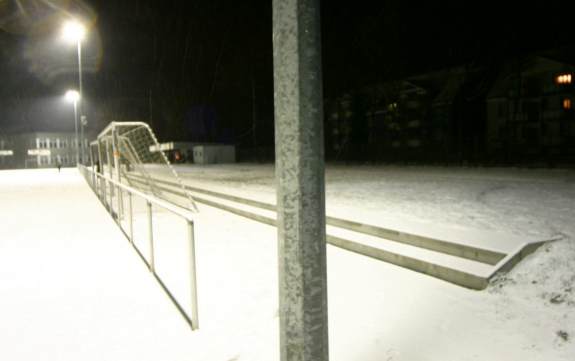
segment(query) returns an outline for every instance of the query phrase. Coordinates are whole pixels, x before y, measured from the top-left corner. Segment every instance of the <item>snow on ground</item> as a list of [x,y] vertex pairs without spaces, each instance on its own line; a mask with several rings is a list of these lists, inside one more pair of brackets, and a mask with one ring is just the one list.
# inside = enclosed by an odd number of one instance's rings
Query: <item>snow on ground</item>
[[[327,166],[326,179],[326,195],[327,211],[329,215],[379,224],[382,219],[391,218],[409,219],[415,222],[438,223],[472,229],[502,230],[519,235],[554,236],[566,230],[574,234],[573,215],[573,201],[575,197],[575,171],[565,170],[527,170],[523,169],[412,167],[382,166],[339,166]],[[273,165],[237,164],[236,165],[182,166],[175,167],[180,175],[193,184],[275,203],[274,170]]]
[[188,330],[145,269],[108,215],[75,169],[63,169],[61,173],[51,170],[0,171],[0,360],[152,360],[173,359],[185,349],[191,352],[187,343]]
[[[261,360],[278,360],[277,262],[274,228],[203,206],[196,220],[196,236],[200,330],[191,332],[93,195],[75,171],[0,171],[0,324],[0,360]],[[503,230],[513,234],[545,237],[559,235],[563,239],[544,246],[482,292],[473,291],[382,262],[328,246],[330,359],[343,361],[424,360],[573,360],[575,356],[575,276],[574,173],[569,171],[335,166],[327,168],[327,201],[329,214],[379,224],[378,220],[390,218],[473,229]],[[272,165],[235,165],[178,168],[179,172],[198,186],[274,202]],[[189,304],[186,271],[184,225],[165,212],[155,211],[155,218],[158,272],[185,306]],[[143,205],[135,202],[136,245],[146,254]]]
[[[521,263],[508,274],[501,275],[487,291],[480,293],[483,302],[491,303],[504,322],[532,322],[533,330],[543,328],[545,335],[542,339],[553,340],[553,347],[561,348],[571,344],[570,353],[575,357],[572,340],[575,334],[572,326],[575,315],[575,172],[571,170],[543,170],[496,168],[362,166],[328,165],[326,172],[326,199],[328,215],[379,225],[410,224],[458,228],[469,231],[486,230],[539,239],[559,238],[560,240],[547,245]],[[275,203],[274,170],[273,165],[238,164],[234,165],[180,166],[176,169],[186,181],[196,186]]]

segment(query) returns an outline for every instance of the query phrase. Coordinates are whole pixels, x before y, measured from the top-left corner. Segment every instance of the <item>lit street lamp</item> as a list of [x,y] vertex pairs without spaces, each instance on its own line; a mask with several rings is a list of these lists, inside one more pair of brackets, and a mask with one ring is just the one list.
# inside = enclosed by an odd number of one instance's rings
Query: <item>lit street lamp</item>
[[[79,103],[74,102],[75,112],[78,112],[82,121],[81,128],[81,143],[83,143],[83,126],[85,122],[85,117],[83,114],[82,99],[83,95],[82,72],[82,42],[86,34],[86,27],[76,20],[69,20],[64,23],[62,30],[62,37],[68,42],[77,44],[78,64],[79,88],[79,93],[76,101]],[[82,164],[83,162],[84,154],[83,147],[81,148],[82,154]],[[78,140],[77,128],[76,130],[76,139]],[[76,128],[77,126],[77,116],[75,116],[76,120]],[[77,163],[79,163],[79,157],[77,157]],[[80,142],[76,144],[80,147]]]
[[73,103],[74,109],[75,134],[76,142],[76,162],[78,165],[79,161],[79,150],[78,145],[79,147],[78,130],[78,104],[81,99],[80,93],[78,91],[74,90],[68,90],[65,95],[65,99],[68,101]]

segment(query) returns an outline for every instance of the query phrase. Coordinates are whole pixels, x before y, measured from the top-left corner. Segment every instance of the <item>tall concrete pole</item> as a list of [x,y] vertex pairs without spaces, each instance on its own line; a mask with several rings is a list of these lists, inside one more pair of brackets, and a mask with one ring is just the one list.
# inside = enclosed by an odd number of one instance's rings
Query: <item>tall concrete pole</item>
[[325,361],[329,360],[328,335],[325,223],[325,200],[321,56],[319,0],[273,0],[274,85],[275,107],[275,135],[278,218],[279,285],[280,321],[280,353],[282,361]]
[[81,134],[82,138],[80,142],[82,146],[80,149],[81,155],[81,163],[84,164],[84,150],[83,145],[84,141],[82,117],[84,116],[83,111],[83,96],[84,96],[83,92],[82,69],[82,41],[80,38],[77,43],[78,63],[79,88],[80,97],[78,103],[78,107],[80,120]]
[[80,164],[79,155],[79,150],[78,125],[78,102],[79,101],[75,100],[73,101],[75,129],[76,155],[76,164]]

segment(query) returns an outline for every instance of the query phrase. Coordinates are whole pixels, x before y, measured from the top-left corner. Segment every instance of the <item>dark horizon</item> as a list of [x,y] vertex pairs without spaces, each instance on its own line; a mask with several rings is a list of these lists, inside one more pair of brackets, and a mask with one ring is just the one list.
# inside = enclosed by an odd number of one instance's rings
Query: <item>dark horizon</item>
[[[186,140],[201,136],[206,140],[230,142],[249,146],[254,142],[268,146],[273,144],[273,82],[271,1],[249,1],[233,4],[221,1],[172,2],[127,0],[121,2],[87,1],[81,11],[93,19],[94,26],[84,49],[84,96],[90,131],[98,131],[110,121],[135,120],[149,122],[163,140]],[[322,21],[324,97],[333,99],[366,86],[460,65],[495,67],[517,57],[532,54],[551,54],[573,64],[573,41],[570,37],[568,12],[557,2],[515,11],[491,8],[480,2],[405,5],[402,1],[392,0],[378,3],[331,1],[322,3]],[[58,29],[31,33],[30,27],[16,32],[3,20],[0,35],[2,88],[0,92],[0,130],[72,130],[71,110],[57,100],[67,88],[77,83],[74,49],[52,45]],[[209,123],[200,130],[196,126],[198,116]],[[253,139],[254,117],[258,140]],[[68,110],[70,121],[65,120]]]

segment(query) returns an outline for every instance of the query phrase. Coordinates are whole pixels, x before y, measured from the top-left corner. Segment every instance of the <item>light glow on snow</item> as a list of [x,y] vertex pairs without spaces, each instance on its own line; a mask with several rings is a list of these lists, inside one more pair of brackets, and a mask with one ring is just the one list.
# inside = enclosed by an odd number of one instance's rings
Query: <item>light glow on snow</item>
[[[278,360],[277,265],[276,229],[215,209],[202,206],[195,220],[200,330],[192,333],[76,169],[0,171],[0,321],[0,360],[58,359],[63,360],[263,360]],[[456,225],[468,229],[475,227],[503,228],[517,235],[562,234],[564,239],[545,246],[483,292],[473,291],[385,263],[328,246],[328,270],[330,359],[338,361],[425,360],[573,360],[575,344],[568,336],[575,335],[574,245],[575,226],[573,222],[575,192],[573,171],[496,171],[430,168],[327,167],[328,211],[347,218],[387,219],[392,213],[396,219],[419,219],[426,212],[429,224]],[[199,185],[221,191],[230,190],[259,199],[273,198],[273,166],[239,165],[195,167],[179,170]],[[187,305],[186,244],[177,220],[161,212],[154,214],[158,271],[174,286],[176,295]],[[135,202],[136,245],[146,251],[145,205]]]

